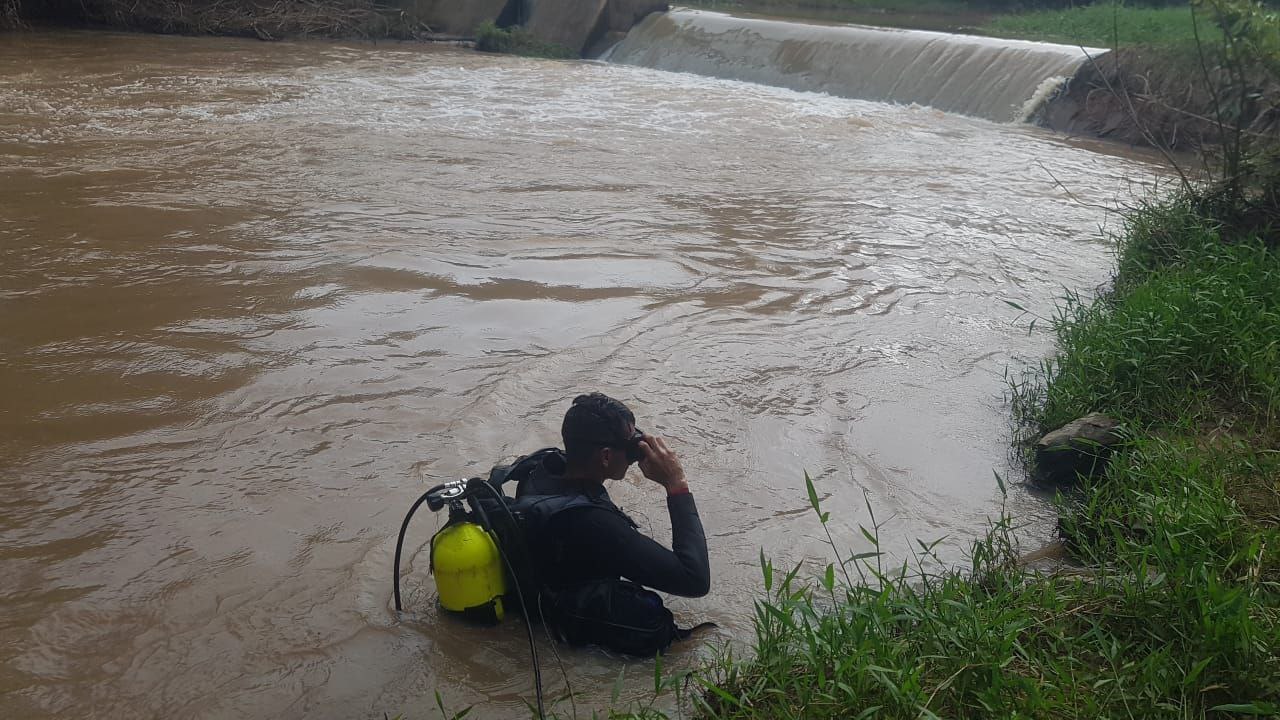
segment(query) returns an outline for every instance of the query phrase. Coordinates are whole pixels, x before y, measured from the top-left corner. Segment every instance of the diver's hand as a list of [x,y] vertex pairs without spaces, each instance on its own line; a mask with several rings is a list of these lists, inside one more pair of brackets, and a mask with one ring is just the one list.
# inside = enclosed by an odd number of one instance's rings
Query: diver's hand
[[642,455],[639,466],[645,477],[663,486],[667,491],[668,495],[689,492],[683,469],[676,455],[668,447],[661,437],[647,435],[638,444]]

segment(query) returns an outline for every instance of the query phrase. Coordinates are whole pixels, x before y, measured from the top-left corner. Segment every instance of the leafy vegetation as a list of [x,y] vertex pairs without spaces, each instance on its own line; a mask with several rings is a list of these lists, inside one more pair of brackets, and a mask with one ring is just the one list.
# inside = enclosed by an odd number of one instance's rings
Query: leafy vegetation
[[507,53],[533,57],[560,59],[577,57],[576,53],[561,45],[540,40],[519,26],[508,28],[500,28],[492,22],[486,21],[476,28],[476,49],[484,52]]
[[[1107,484],[1090,491],[1081,511],[1070,516],[1081,527],[1101,530],[1078,546],[1082,556],[1100,561],[1094,569],[1031,576],[1015,564],[1009,517],[1004,516],[974,548],[968,573],[928,571],[926,562],[884,569],[878,559],[843,556],[832,542],[834,560],[813,584],[796,582],[794,571],[779,579],[766,558],[761,561],[769,597],[757,602],[755,657],[744,664],[727,657],[691,679],[703,692],[693,699],[702,718],[1126,717],[1199,717],[1215,712],[1273,713],[1280,694],[1275,662],[1280,662],[1276,530],[1256,527],[1217,490],[1238,466],[1223,460],[1207,472],[1198,447],[1155,440],[1140,444],[1115,467]],[[1144,534],[1130,534],[1135,507],[1144,510]],[[858,575],[845,577],[840,568],[851,559]],[[1171,493],[1169,485],[1197,477]],[[874,526],[863,532],[878,543]]]
[[[1172,426],[1182,422],[1212,422],[1225,413],[1251,418],[1280,418],[1280,259],[1262,242],[1255,240],[1225,246],[1213,224],[1190,210],[1186,198],[1140,210],[1130,222],[1130,236],[1143,239],[1122,246],[1116,295],[1092,303],[1072,296],[1056,321],[1062,352],[1041,367],[1038,384],[1021,390],[1019,410],[1039,428],[1058,426],[1102,407],[1142,428]],[[1177,246],[1154,246],[1175,237]],[[1173,237],[1162,232],[1170,226],[1179,228]]]

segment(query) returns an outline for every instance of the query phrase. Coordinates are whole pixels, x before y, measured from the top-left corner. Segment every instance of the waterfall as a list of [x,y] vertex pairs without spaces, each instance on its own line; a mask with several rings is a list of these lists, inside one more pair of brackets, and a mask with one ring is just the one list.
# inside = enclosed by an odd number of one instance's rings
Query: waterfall
[[683,9],[649,15],[606,55],[609,61],[671,71],[686,72],[889,103],[928,105],[936,109],[1003,122],[1021,121],[1032,116],[1054,87],[1066,82],[1089,56],[1097,57],[1106,50],[1016,40],[850,25],[819,25],[738,17],[712,12]]

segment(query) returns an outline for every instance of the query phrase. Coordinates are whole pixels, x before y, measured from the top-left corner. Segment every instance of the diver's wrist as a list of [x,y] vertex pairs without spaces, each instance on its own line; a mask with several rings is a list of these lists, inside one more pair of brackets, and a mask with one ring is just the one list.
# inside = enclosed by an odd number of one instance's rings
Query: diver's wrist
[[687,481],[682,479],[670,483],[666,485],[667,496],[670,497],[676,495],[687,494],[691,492]]

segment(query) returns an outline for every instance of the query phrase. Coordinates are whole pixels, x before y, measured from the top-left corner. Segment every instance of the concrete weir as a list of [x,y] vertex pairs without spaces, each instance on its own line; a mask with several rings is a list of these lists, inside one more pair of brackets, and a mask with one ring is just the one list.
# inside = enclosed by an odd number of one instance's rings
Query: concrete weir
[[579,55],[593,56],[617,42],[646,15],[668,10],[666,1],[647,0],[396,0],[396,6],[424,20],[435,32],[448,35],[470,36],[482,22],[494,22],[500,25],[519,24],[540,40],[561,45]]
[[1107,51],[1053,44],[921,31],[846,25],[818,25],[739,17],[713,12],[682,9],[648,16],[605,56],[610,61],[672,71],[680,71],[860,99],[920,105],[1001,122],[1030,120],[1050,97],[1076,73],[1082,63]]

